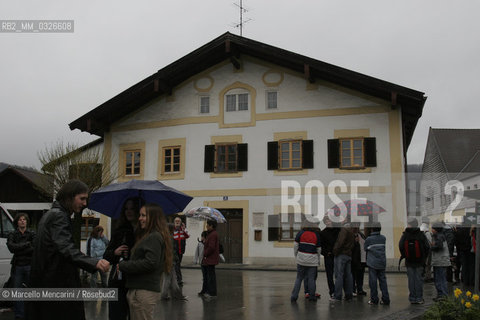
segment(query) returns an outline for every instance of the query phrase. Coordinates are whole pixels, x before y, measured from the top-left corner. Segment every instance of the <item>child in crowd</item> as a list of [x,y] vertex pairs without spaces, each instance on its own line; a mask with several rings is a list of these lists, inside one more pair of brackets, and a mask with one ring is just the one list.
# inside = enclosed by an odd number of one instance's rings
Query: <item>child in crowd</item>
[[367,303],[371,305],[378,305],[379,301],[377,285],[377,279],[379,284],[382,295],[382,299],[379,304],[389,305],[390,301],[385,271],[386,267],[386,250],[385,246],[386,240],[385,236],[380,234],[381,228],[381,224],[375,221],[372,225],[370,234],[365,241],[364,245],[367,256],[366,257],[366,262],[369,269],[369,280],[370,294],[371,298]]

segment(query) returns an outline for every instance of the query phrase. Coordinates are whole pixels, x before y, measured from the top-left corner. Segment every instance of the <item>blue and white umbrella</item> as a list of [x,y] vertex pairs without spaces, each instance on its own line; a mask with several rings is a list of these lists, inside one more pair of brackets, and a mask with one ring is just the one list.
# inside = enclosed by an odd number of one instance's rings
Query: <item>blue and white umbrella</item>
[[223,223],[227,221],[226,220],[222,213],[218,210],[214,208],[208,207],[196,207],[187,211],[184,215],[187,217],[199,219],[210,220],[215,220],[219,223]]

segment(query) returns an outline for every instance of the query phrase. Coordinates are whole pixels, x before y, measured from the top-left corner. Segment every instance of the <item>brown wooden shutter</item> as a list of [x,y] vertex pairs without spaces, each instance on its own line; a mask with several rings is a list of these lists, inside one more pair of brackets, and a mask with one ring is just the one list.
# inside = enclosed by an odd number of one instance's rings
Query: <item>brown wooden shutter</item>
[[268,170],[277,170],[278,168],[278,142],[276,141],[271,141],[273,142],[268,142],[267,146],[268,146],[267,150],[268,154],[267,167]]
[[313,156],[313,140],[303,140],[302,143],[302,168],[305,169],[312,169],[314,166],[313,161],[314,163]]
[[328,142],[328,168],[339,168],[340,166],[340,152],[339,148],[340,146],[339,139],[329,139]]
[[248,144],[244,143],[246,144],[238,144],[237,147],[238,160],[237,165],[237,171],[248,171]]
[[365,167],[376,167],[377,165],[376,152],[376,138],[372,137],[367,137],[369,138],[364,138],[364,161]]
[[214,172],[215,156],[215,145],[205,145],[205,149],[204,168],[204,172]]
[[277,241],[279,240],[280,226],[280,215],[276,214],[272,215],[268,215],[268,241]]

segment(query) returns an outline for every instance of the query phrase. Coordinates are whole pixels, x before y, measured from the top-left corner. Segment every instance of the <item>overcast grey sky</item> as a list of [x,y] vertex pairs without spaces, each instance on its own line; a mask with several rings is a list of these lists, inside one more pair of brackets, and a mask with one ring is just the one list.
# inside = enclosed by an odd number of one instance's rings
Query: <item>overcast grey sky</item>
[[[89,134],[69,130],[69,123],[141,80],[227,31],[239,34],[239,30],[232,27],[239,19],[238,0],[167,0],[124,1],[120,0],[84,1],[47,0],[39,1],[0,1],[0,20],[33,19],[74,20],[75,32],[66,34],[50,33],[33,34],[25,33],[0,33],[0,162],[39,167],[37,152],[60,140],[83,144],[98,138]],[[408,152],[408,163],[422,163],[429,127],[446,128],[480,128],[478,112],[480,64],[480,18],[480,0],[361,0],[244,0],[244,6],[250,10],[244,16],[251,19],[244,27],[243,36],[423,92],[428,96],[423,115],[419,122]]]

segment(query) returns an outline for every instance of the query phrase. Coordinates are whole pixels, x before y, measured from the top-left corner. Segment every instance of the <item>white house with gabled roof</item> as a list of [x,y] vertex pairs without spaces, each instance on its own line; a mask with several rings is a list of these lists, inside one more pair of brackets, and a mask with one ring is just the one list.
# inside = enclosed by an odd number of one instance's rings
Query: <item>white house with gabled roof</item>
[[[305,213],[322,214],[339,201],[350,199],[354,193],[377,204],[386,210],[378,216],[387,239],[387,255],[392,266],[398,254],[396,248],[406,222],[405,167],[406,152],[426,100],[424,93],[384,81],[227,32],[134,85],[71,123],[70,128],[89,132],[104,138],[104,152],[110,160],[118,162],[120,181],[132,179],[157,179],[194,197],[188,208],[205,205],[217,208],[226,216],[227,222],[218,228],[228,262],[251,264],[273,264],[293,262],[293,240]],[[197,240],[204,226],[201,221],[187,219],[187,226],[193,236],[188,240],[186,255],[193,256]],[[298,186],[299,200],[293,198],[293,188],[288,189],[290,202],[298,202],[296,215],[294,206],[282,207],[282,185]],[[340,185],[335,191],[338,199],[330,199],[334,184]]]

